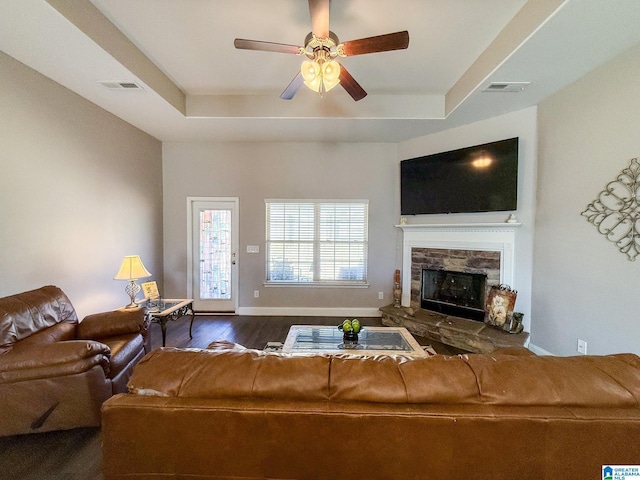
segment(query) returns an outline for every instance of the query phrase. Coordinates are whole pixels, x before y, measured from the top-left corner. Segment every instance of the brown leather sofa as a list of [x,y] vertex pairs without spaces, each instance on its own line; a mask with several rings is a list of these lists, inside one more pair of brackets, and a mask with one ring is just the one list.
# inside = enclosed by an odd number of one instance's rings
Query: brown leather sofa
[[108,312],[87,316],[80,324],[74,308],[62,290],[54,286],[46,286],[35,290],[0,298],[0,436],[101,425],[100,409],[103,402],[113,394],[126,391],[126,386],[134,366],[144,355],[147,344],[148,317],[143,309]]
[[640,358],[631,354],[572,357],[538,357],[521,348],[491,353],[411,359],[397,356],[360,357],[346,354],[299,356],[234,348],[213,350],[164,348],[152,352],[137,365],[129,383],[130,394],[116,395],[103,404],[103,471],[105,480],[136,478],[263,479],[495,479],[601,479],[603,465],[640,465]]

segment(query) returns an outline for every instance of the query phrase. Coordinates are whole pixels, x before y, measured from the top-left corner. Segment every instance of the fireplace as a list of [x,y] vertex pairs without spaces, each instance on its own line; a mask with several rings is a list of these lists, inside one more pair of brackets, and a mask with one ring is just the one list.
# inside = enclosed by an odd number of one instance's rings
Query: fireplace
[[414,247],[411,251],[411,281],[410,306],[415,310],[422,309],[448,315],[480,321],[484,321],[484,303],[490,287],[501,283],[501,252],[469,249],[449,249]]
[[493,285],[506,284],[513,286],[515,267],[514,262],[515,230],[519,224],[500,224],[420,225],[408,224],[399,226],[403,231],[402,294],[402,306],[417,310],[421,309],[422,269],[444,270],[473,274],[487,274],[486,291]]
[[528,333],[511,335],[479,321],[475,321],[461,315],[459,311],[454,314],[437,312],[455,296],[460,296],[460,292],[449,291],[441,295],[439,304],[423,305],[423,270],[445,271],[444,278],[454,279],[457,285],[468,285],[470,276],[472,285],[477,274],[481,279],[486,276],[483,300],[470,306],[470,299],[462,301],[463,306],[483,310],[480,318],[484,318],[484,299],[491,286],[502,284],[515,286],[515,249],[516,231],[521,224],[515,223],[460,224],[402,224],[397,226],[403,230],[402,248],[402,297],[401,308],[391,305],[381,308],[383,325],[403,326],[415,335],[450,345],[465,351],[487,353],[499,348],[527,344]]
[[436,269],[422,268],[422,274],[420,303],[422,308],[444,314],[480,321],[484,321],[484,308],[487,286],[487,273],[470,273]]

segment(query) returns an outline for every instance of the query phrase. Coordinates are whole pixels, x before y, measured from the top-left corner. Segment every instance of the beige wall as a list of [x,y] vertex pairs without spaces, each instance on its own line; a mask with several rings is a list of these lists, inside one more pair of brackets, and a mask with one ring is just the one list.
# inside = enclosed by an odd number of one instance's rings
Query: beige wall
[[[186,215],[187,197],[239,197],[240,232],[239,273],[239,312],[265,314],[286,311],[290,314],[312,313],[314,308],[336,315],[362,314],[364,308],[376,315],[378,307],[391,303],[393,276],[396,265],[396,225],[399,214],[399,170],[396,145],[387,144],[250,143],[246,144],[178,143],[164,143],[163,150],[165,181],[164,195],[165,253],[165,289],[173,295],[185,295],[187,287],[187,222]],[[315,199],[369,199],[369,288],[264,287],[265,271],[264,243],[265,239],[265,203],[266,198]],[[246,245],[260,245],[260,254],[246,254]],[[253,298],[254,290],[260,290],[260,298]],[[384,292],[384,300],[377,299],[379,291]]]
[[113,280],[123,256],[129,254],[139,254],[155,280],[162,281],[162,171],[160,142],[0,52],[0,269],[0,297],[50,284],[59,286],[67,293],[81,317],[97,311],[116,308],[128,301],[123,282]]
[[614,352],[640,352],[640,297],[638,290],[640,275],[640,261],[631,262],[581,214],[597,196],[629,163],[629,159],[640,157],[640,45],[604,66],[589,74],[539,105],[539,169],[535,248],[533,314],[535,318],[533,334],[537,344],[552,353],[562,355],[576,354],[577,338],[588,341],[588,353],[603,354]]
[[[390,303],[394,269],[402,266],[402,233],[395,226],[399,221],[399,160],[515,136],[520,137],[519,218],[523,224],[519,229],[516,255],[519,266],[514,287],[519,290],[518,310],[524,312],[527,327],[530,319],[533,232],[537,135],[535,107],[448,131],[412,140],[399,145],[385,144],[342,144],[250,143],[246,144],[196,143],[164,143],[163,148],[164,173],[165,279],[167,295],[185,295],[187,290],[187,197],[240,197],[239,313],[263,314],[287,312],[291,314],[313,313],[316,307],[339,316],[361,308],[377,315],[377,308]],[[265,237],[264,198],[364,198],[370,201],[369,259],[370,287],[366,289],[344,289],[309,287],[264,287],[264,243]],[[409,222],[504,222],[508,213],[435,216],[417,216]],[[260,245],[260,255],[246,253],[246,245]],[[260,298],[253,298],[254,290],[260,290]],[[378,291],[384,292],[384,300],[378,300]]]

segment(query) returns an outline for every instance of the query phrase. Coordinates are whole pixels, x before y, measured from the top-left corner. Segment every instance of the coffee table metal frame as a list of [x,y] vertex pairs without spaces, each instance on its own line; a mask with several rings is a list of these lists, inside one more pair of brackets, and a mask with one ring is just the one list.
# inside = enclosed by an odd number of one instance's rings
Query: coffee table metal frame
[[[408,331],[405,327],[374,327],[364,326],[359,336],[361,343],[354,348],[346,347],[342,341],[342,332],[335,326],[301,325],[292,325],[290,329],[282,349],[283,353],[299,353],[303,354],[316,353],[354,353],[362,355],[403,355],[419,357],[427,357],[428,355]],[[392,334],[396,339],[400,336],[405,348],[395,346],[380,344],[380,340],[384,339],[385,334]],[[371,333],[378,343],[372,346],[377,348],[369,348],[367,338]],[[308,339],[314,335],[318,338],[317,342]],[[306,337],[307,341],[302,341],[301,335]]]

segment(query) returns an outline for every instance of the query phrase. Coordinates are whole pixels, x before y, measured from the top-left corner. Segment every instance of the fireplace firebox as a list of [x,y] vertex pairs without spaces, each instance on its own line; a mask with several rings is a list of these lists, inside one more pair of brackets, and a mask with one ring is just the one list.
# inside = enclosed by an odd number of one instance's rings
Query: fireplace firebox
[[449,315],[480,321],[484,321],[484,310],[487,282],[487,275],[479,273],[468,273],[426,268],[422,269],[421,308]]

